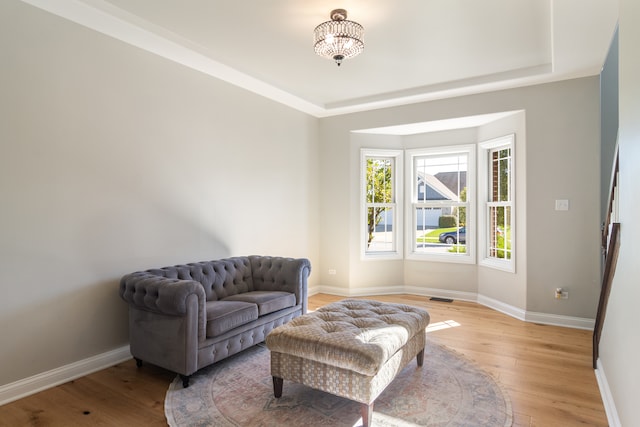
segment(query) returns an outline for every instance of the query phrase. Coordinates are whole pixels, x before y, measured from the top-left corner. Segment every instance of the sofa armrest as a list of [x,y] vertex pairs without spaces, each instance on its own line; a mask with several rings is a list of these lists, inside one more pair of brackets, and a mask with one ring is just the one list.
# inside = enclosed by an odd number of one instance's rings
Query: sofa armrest
[[249,256],[253,281],[254,289],[258,291],[284,291],[294,293],[296,297],[296,304],[302,305],[303,315],[307,310],[307,280],[311,271],[310,260],[302,258],[298,259],[281,257],[257,256]]
[[[199,339],[204,339],[206,326],[205,293],[203,287],[199,282],[191,280],[182,280],[163,277],[147,272],[137,272],[126,275],[121,279],[119,292],[122,299],[133,308],[171,316],[197,316],[198,332]],[[192,295],[196,296],[198,303],[198,313],[190,313],[188,300]]]

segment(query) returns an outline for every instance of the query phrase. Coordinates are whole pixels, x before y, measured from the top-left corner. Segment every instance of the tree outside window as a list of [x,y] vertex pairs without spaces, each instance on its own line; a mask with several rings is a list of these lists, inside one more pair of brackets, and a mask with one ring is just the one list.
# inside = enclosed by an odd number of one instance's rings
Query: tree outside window
[[402,256],[400,251],[401,245],[402,219],[401,194],[402,172],[402,150],[389,150],[363,149],[361,153],[362,225],[361,238],[364,257],[372,256],[378,259],[385,258],[395,259]]
[[387,158],[367,158],[366,171],[366,192],[367,214],[367,248],[370,248],[376,232],[379,226],[385,233],[392,230],[393,207],[389,207],[393,202],[393,181],[392,179],[393,159]]

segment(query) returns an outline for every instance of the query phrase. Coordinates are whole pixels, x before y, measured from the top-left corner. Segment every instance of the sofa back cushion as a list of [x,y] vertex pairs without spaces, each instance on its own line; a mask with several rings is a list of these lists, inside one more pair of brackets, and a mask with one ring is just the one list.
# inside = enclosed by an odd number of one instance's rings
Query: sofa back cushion
[[251,272],[251,265],[248,257],[235,257],[232,258],[179,265],[157,269],[148,270],[150,273],[169,278],[184,280],[194,280],[200,282],[203,286],[207,301],[215,301],[241,293],[252,291],[254,290],[253,280]]

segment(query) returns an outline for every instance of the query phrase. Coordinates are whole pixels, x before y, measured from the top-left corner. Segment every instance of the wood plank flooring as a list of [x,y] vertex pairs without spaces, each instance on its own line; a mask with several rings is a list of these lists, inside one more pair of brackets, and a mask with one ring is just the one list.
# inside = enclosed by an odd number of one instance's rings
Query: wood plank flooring
[[[514,426],[607,426],[607,420],[594,372],[591,367],[591,348],[592,332],[588,331],[526,323],[475,303],[456,301],[449,303],[429,301],[428,297],[407,295],[369,297],[377,300],[407,304],[426,308],[432,317],[427,339],[447,346],[464,355],[492,374],[508,392],[514,412]],[[166,426],[163,403],[167,388],[176,375],[160,368],[146,364],[139,369],[132,360],[0,407],[0,426]],[[343,298],[319,293],[309,298],[310,310]]]

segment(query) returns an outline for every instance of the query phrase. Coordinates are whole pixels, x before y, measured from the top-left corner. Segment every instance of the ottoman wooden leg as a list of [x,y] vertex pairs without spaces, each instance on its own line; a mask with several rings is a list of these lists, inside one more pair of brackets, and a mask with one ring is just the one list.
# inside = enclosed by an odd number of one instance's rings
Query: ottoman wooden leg
[[362,404],[361,409],[361,413],[363,421],[363,427],[367,427],[371,426],[372,417],[373,411],[373,402],[369,404]]
[[274,376],[273,379],[274,394],[275,398],[279,398],[282,396],[283,386],[283,379]]
[[418,366],[423,366],[424,358],[424,349],[422,349],[417,355],[417,362]]

